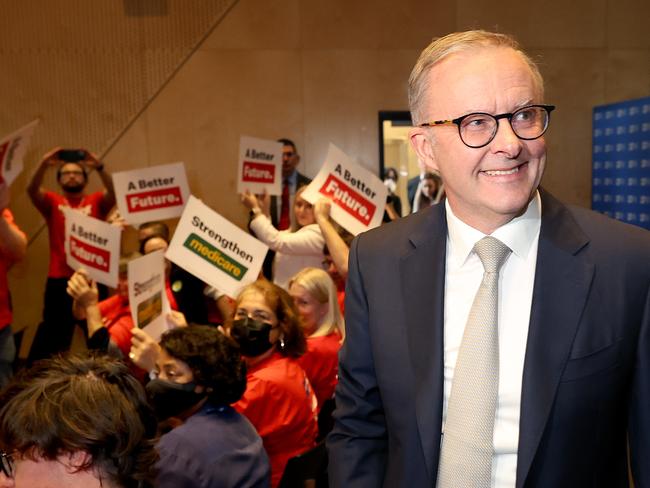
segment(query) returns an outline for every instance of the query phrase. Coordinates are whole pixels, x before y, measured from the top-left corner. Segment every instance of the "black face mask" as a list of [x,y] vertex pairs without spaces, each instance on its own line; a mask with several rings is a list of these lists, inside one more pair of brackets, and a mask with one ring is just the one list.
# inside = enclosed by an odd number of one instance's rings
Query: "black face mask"
[[146,390],[157,417],[161,421],[171,417],[178,416],[195,405],[205,397],[207,393],[197,393],[194,391],[197,385],[193,382],[182,384],[172,382],[160,379],[153,379],[146,386]]
[[270,332],[273,328],[271,324],[267,322],[263,322],[245,317],[247,318],[239,319],[234,321],[231,330],[231,337],[239,344],[242,355],[250,357],[255,357],[263,354],[273,347],[269,339]]

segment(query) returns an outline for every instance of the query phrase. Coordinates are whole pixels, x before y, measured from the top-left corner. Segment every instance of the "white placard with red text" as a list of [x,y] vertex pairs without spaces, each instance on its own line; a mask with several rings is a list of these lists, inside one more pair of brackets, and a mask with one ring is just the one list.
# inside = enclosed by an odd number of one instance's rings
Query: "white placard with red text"
[[241,135],[238,171],[238,184],[237,189],[238,193],[242,193],[246,190],[256,194],[261,194],[265,190],[270,195],[280,195],[282,190],[282,143],[270,140],[260,139]]
[[135,326],[144,330],[157,342],[162,334],[169,328],[166,316],[171,310],[165,288],[165,263],[163,251],[159,250],[129,261],[128,266],[128,279],[129,301],[133,322]]
[[80,268],[86,269],[90,278],[111,287],[117,287],[120,249],[121,228],[84,214],[77,210],[63,207],[65,219],[65,245],[66,261],[69,266],[76,270]]
[[229,296],[235,297],[242,287],[256,280],[268,250],[267,246],[218,214],[195,197],[190,196],[166,254],[167,258],[208,284],[218,289]]
[[23,169],[23,159],[34,130],[40,120],[34,120],[20,129],[0,140],[0,183],[4,180],[9,187]]
[[116,173],[112,174],[118,209],[125,221],[130,224],[138,224],[150,221],[169,219],[180,216],[190,194],[184,164],[181,162]]
[[332,200],[331,217],[343,227],[354,235],[380,225],[382,221],[387,195],[387,189],[379,178],[355,162],[343,152],[334,145],[330,144],[326,159],[318,174],[303,193],[301,197],[313,204],[324,195]]

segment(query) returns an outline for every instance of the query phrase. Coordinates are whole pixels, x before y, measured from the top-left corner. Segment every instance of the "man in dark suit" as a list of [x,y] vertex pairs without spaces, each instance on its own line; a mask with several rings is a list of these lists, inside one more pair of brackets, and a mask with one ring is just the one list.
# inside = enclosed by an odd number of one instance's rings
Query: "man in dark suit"
[[[295,193],[297,189],[310,183],[311,179],[298,172],[297,167],[300,161],[300,156],[297,151],[295,144],[292,140],[286,138],[282,138],[277,140],[283,144],[282,155],[282,193],[280,197],[273,195],[270,200],[270,213],[272,225],[280,230],[286,230],[293,226],[293,212],[291,211],[293,204]],[[269,250],[263,264],[263,274],[267,279],[272,280],[272,265],[275,252]]]
[[[446,189],[445,202],[357,237],[351,247],[346,303],[346,339],[341,349],[334,429],[328,439],[331,487],[381,487],[628,487],[628,458],[636,486],[650,486],[650,254],[650,233],[583,209],[564,205],[539,187],[546,160],[545,133],[553,106],[543,105],[543,81],[536,66],[509,36],[479,30],[443,36],[424,50],[411,75],[408,94],[415,125],[410,139],[421,161],[440,174]],[[460,388],[453,373],[470,368],[476,387],[460,408],[473,413],[460,422],[470,430],[486,408],[483,398],[491,377],[464,356],[470,324],[480,323],[473,315],[485,279],[478,243],[487,238],[507,248],[505,263],[498,272],[497,314],[496,401],[490,406],[489,447],[480,451],[473,436],[457,436],[458,403],[453,397]]]

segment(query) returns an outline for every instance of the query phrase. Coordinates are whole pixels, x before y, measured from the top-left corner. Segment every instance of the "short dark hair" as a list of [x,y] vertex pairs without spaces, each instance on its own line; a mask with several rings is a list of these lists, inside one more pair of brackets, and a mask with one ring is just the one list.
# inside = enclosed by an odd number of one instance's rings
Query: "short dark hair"
[[291,140],[287,138],[281,138],[276,141],[282,143],[283,145],[287,145],[292,147],[294,152],[297,153],[297,149],[295,143]]
[[87,182],[88,178],[88,176],[86,168],[81,162],[73,161],[66,161],[62,163],[61,163],[57,169],[57,181],[59,181],[61,177],[62,171],[62,169],[64,166],[72,164],[78,166],[81,170],[83,174],[84,178],[84,181]]
[[[164,239],[168,244],[170,241],[170,233],[169,228],[165,222],[159,221],[152,221],[141,224],[138,228],[138,231],[147,230],[152,232],[139,242],[139,251],[141,255],[145,255],[144,249],[146,244],[150,239],[158,237]],[[140,236],[137,237],[140,239]]]
[[[306,341],[300,325],[300,321],[299,314],[293,300],[287,291],[272,283],[264,279],[258,279],[258,280],[244,287],[240,292],[236,301],[236,307],[241,302],[242,298],[247,292],[254,291],[263,295],[268,307],[274,312],[278,320],[281,331],[284,344],[283,348],[277,348],[277,351],[284,356],[296,358],[304,354],[306,350]],[[232,326],[232,318],[227,322],[227,326]]]
[[389,173],[393,173],[396,183],[399,179],[399,174],[397,170],[393,167],[386,167],[384,170],[383,174],[384,178],[385,178],[389,177]]
[[155,450],[157,422],[154,414],[148,403],[144,389],[125,364],[113,358],[97,354],[60,356],[36,362],[33,367],[19,372],[0,396],[0,449],[9,452],[17,452],[31,459],[56,460],[60,455],[81,452],[89,454],[87,463],[78,467],[78,471],[93,470],[99,477],[109,479],[113,484],[129,488],[141,488],[153,486],[158,455]]
[[181,327],[169,330],[162,335],[159,344],[170,356],[187,364],[192,372],[194,382],[211,390],[208,395],[210,402],[217,405],[229,405],[238,401],[246,390],[246,367],[236,343],[218,330],[211,326],[193,324],[187,327]]
[[169,242],[170,233],[169,228],[165,222],[159,221],[151,221],[139,225],[138,230],[144,230],[146,229],[152,232],[151,236],[149,236],[146,238],[157,236],[155,237],[160,237]]

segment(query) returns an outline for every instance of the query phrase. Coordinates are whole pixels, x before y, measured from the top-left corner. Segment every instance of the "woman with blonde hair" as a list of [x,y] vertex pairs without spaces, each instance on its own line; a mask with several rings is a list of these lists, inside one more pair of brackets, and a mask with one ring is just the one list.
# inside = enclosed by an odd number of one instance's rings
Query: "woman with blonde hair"
[[306,186],[302,186],[296,192],[292,210],[294,215],[292,228],[280,231],[273,226],[269,214],[270,197],[266,194],[257,196],[248,192],[241,195],[241,200],[244,206],[250,210],[252,217],[250,228],[257,238],[266,244],[272,250],[276,252],[273,264],[273,282],[284,289],[288,289],[288,280],[298,271],[306,267],[319,266],[324,257],[323,248],[325,241],[320,228],[316,223],[313,206],[301,197]]
[[307,340],[307,352],[299,358],[299,362],[307,374],[318,401],[319,411],[325,401],[333,397],[335,387],[337,382],[338,366],[338,352],[344,336],[344,321],[337,302],[337,291],[333,281],[327,272],[318,268],[305,268],[296,274],[289,282],[289,292],[294,301],[300,315],[303,332]]

